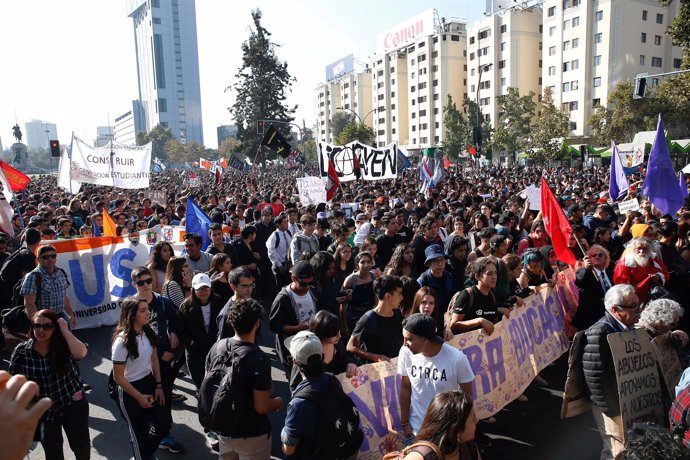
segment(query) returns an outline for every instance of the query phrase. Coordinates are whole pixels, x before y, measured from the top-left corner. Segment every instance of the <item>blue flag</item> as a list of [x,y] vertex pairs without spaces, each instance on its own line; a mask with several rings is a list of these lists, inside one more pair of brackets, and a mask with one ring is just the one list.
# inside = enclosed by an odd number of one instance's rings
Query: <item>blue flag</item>
[[94,220],[92,226],[93,227],[92,232],[93,230],[93,235],[94,237],[98,237],[102,236],[102,234],[99,227],[97,223],[94,218]]
[[659,115],[656,135],[649,157],[646,175],[642,189],[642,194],[648,196],[651,203],[655,205],[661,212],[673,215],[680,209],[684,202],[679,185],[670,156],[668,145],[664,133],[664,127],[661,115]]
[[210,239],[208,235],[208,227],[212,222],[193,200],[192,198],[188,198],[186,212],[186,223],[185,230],[186,234],[194,233],[201,236],[202,240],[202,245],[201,250],[205,251],[210,244]]
[[680,188],[683,198],[690,196],[687,188],[687,185],[683,171],[680,171],[680,175],[679,184]]
[[399,149],[397,151],[397,170],[400,171],[411,166],[411,163],[406,155]]
[[612,151],[610,173],[610,177],[609,194],[612,200],[616,200],[619,199],[627,194],[629,186],[623,167],[616,144],[612,140]]

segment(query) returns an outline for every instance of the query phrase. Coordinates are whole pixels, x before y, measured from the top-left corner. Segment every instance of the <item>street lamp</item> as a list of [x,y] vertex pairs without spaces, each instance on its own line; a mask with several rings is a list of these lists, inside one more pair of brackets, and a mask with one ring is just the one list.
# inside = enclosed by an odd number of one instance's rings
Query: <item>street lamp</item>
[[366,120],[369,115],[375,112],[377,112],[377,108],[375,108],[370,111],[362,118],[359,116],[357,112],[349,108],[341,107],[336,107],[336,110],[346,110],[352,112],[363,126],[364,122],[363,120]]
[[484,70],[489,70],[494,64],[490,63],[488,64],[479,66],[479,70],[477,86],[476,95],[475,101],[477,105],[477,113],[475,131],[475,145],[477,153],[477,163],[479,160],[482,148],[481,149],[482,139],[481,124],[482,112],[479,97],[480,87],[482,74]]

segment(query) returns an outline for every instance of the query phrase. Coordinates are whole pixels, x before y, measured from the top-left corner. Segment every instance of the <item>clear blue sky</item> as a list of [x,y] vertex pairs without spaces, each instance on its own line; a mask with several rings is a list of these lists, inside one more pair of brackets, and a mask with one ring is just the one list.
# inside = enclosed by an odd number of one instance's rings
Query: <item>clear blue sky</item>
[[[25,122],[34,118],[56,123],[61,142],[68,143],[72,131],[89,142],[96,137],[96,126],[105,126],[124,110],[137,93],[132,20],[126,16],[125,0],[17,0],[0,2],[0,41],[3,45],[2,72],[0,83],[0,137],[5,149],[13,142],[11,128],[17,119],[22,129]],[[204,136],[206,147],[216,147],[216,126],[233,123],[226,108],[233,103],[234,94],[222,91],[233,82],[233,77],[241,64],[241,43],[248,37],[252,9],[259,8],[263,11],[263,24],[272,34],[273,41],[281,45],[277,52],[280,59],[287,61],[291,75],[297,79],[288,100],[289,104],[298,104],[297,123],[304,119],[310,128],[314,123],[314,89],[324,78],[326,65],[350,53],[363,60],[374,53],[378,34],[432,7],[437,9],[440,17],[464,19],[471,25],[484,11],[485,0],[428,1],[424,0],[289,0],[257,0],[253,1],[197,0],[196,5]]]

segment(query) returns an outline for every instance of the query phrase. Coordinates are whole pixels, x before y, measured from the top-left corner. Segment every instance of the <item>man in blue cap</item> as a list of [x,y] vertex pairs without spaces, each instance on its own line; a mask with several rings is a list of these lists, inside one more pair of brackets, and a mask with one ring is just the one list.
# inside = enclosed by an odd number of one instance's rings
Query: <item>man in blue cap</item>
[[454,278],[451,272],[446,269],[446,256],[442,246],[438,244],[432,244],[425,249],[425,265],[429,268],[419,276],[418,281],[421,287],[427,286],[433,288],[437,296],[438,304],[436,307],[441,315],[447,310],[449,303],[454,293],[463,286],[455,286]]
[[419,430],[431,400],[438,393],[459,388],[473,398],[472,383],[475,377],[467,357],[462,351],[444,343],[443,339],[436,335],[436,321],[431,317],[418,312],[408,318],[403,328],[404,343],[398,356],[397,371],[401,376],[400,404],[401,408],[401,419],[404,437],[409,438]]

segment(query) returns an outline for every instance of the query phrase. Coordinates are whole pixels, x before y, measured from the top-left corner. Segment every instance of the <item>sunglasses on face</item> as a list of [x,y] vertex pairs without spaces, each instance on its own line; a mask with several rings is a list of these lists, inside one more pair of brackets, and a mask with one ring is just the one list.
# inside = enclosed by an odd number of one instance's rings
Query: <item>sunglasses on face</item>
[[49,331],[55,329],[55,325],[52,323],[43,323],[45,324],[37,323],[32,323],[31,326],[34,330],[38,330],[42,329],[46,331]]
[[43,255],[42,254],[41,259],[44,260],[56,259],[57,255],[55,254],[52,254],[48,255]]
[[147,285],[151,285],[153,282],[152,278],[148,278],[150,279],[139,280],[135,282],[136,285],[141,287],[142,286]]

